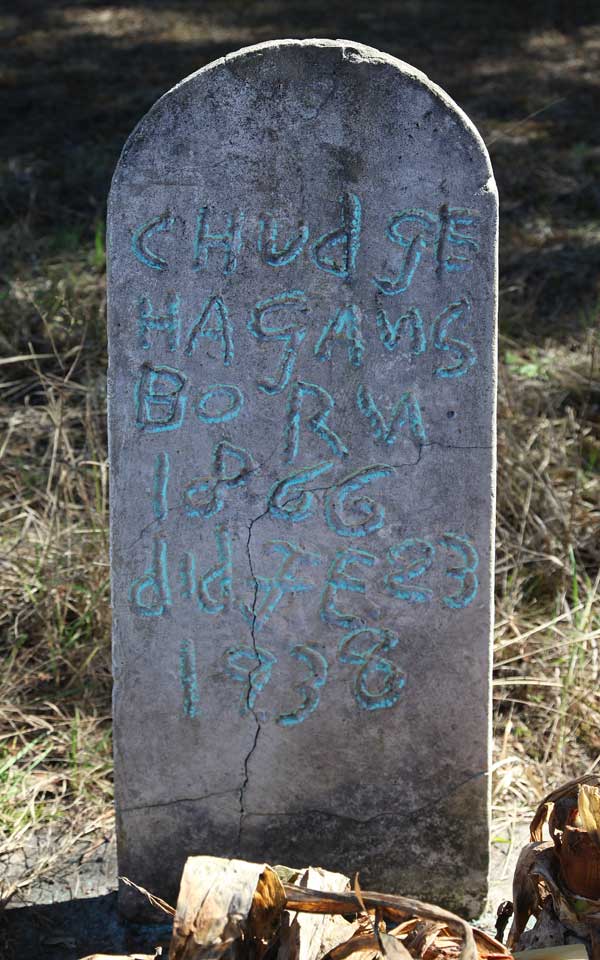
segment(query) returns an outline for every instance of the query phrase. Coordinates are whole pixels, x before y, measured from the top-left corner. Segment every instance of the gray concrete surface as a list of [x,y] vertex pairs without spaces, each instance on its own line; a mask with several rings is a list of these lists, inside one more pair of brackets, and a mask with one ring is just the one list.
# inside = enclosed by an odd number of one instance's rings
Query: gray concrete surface
[[[420,72],[370,48],[340,41],[287,41],[260,45],[214,63],[181,83],[158,102],[130,137],[114,176],[109,207],[109,373],[115,698],[114,725],[120,871],[173,901],[185,855],[198,852],[360,871],[364,886],[404,890],[476,914],[486,894],[489,800],[491,600],[493,550],[497,196],[485,147],[465,115]],[[139,901],[123,891],[122,907],[138,917]]]

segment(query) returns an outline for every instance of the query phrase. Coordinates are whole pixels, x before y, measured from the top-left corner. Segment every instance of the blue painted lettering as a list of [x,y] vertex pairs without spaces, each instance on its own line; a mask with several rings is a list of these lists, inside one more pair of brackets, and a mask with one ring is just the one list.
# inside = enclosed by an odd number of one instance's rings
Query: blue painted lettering
[[175,223],[175,218],[168,214],[163,214],[149,221],[133,232],[132,240],[132,250],[137,259],[146,266],[156,270],[164,270],[168,268],[168,263],[164,258],[149,249],[148,243],[155,234],[162,232],[171,232]]
[[245,603],[241,603],[241,612],[256,633],[265,626],[286,594],[308,591],[314,589],[314,584],[295,579],[298,565],[303,564],[315,565],[321,562],[320,555],[309,552],[297,545],[286,541],[274,540],[265,542],[267,547],[271,547],[274,552],[280,554],[282,558],[279,566],[272,577],[254,577],[256,593],[255,603],[251,606]]
[[237,264],[237,258],[241,249],[242,239],[243,212],[235,211],[227,216],[225,231],[221,233],[209,233],[207,216],[209,207],[203,206],[198,211],[194,249],[193,270],[199,270],[207,267],[209,251],[214,248],[221,248],[224,255],[223,275],[228,276],[236,270]]
[[229,606],[232,590],[232,550],[231,537],[229,532],[224,524],[217,524],[214,531],[217,550],[217,563],[198,579],[198,602],[201,610],[207,614],[216,615],[221,613]]
[[[222,440],[214,446],[212,456],[213,475],[194,478],[185,488],[183,498],[187,516],[207,519],[221,510],[224,505],[224,493],[226,489],[237,487],[246,483],[250,475],[258,468],[250,453],[243,448],[234,446],[228,441]],[[227,460],[234,462],[228,472]]]
[[350,628],[362,619],[358,615],[341,611],[336,605],[338,591],[365,594],[366,590],[365,582],[355,577],[349,576],[346,572],[347,567],[356,564],[372,567],[376,561],[376,557],[368,552],[351,548],[337,551],[328,571],[326,583],[322,593],[320,608],[320,616],[328,624],[345,629]]
[[194,352],[199,337],[207,338],[220,344],[221,358],[225,366],[230,366],[234,356],[234,346],[231,325],[226,305],[220,297],[213,296],[207,300],[203,306],[199,317],[190,330],[187,345],[184,352],[186,356],[191,356]]
[[168,512],[168,486],[170,467],[169,453],[163,452],[156,455],[155,461],[154,472],[152,504],[154,515],[157,520],[162,521],[166,519]]
[[333,231],[323,235],[312,245],[311,254],[313,261],[318,268],[342,279],[347,279],[353,274],[360,245],[362,212],[359,198],[354,194],[347,192],[340,196],[339,201],[341,208],[341,226]]
[[388,237],[392,242],[401,246],[405,252],[398,274],[395,278],[387,277],[373,278],[374,283],[384,295],[395,295],[405,292],[410,286],[424,251],[434,240],[438,218],[423,209],[407,209],[392,216],[388,224],[387,233]]
[[[218,481],[230,488],[244,485],[252,473],[257,470],[258,466],[249,452],[243,448],[235,446],[228,441],[222,440],[215,445],[212,457],[214,474]],[[227,458],[234,463],[227,473]]]
[[462,562],[460,566],[447,568],[446,575],[457,580],[461,586],[461,590],[456,594],[443,596],[442,600],[445,605],[453,609],[461,609],[467,607],[477,595],[479,583],[476,571],[479,564],[479,557],[475,547],[467,536],[448,532],[439,539],[438,543],[442,546],[458,555]]
[[305,485],[330,470],[333,466],[333,461],[324,461],[315,465],[293,473],[277,482],[271,489],[268,500],[268,510],[273,517],[296,522],[304,520],[310,516],[314,497],[312,491],[303,489]]
[[426,441],[426,435],[421,415],[418,399],[409,392],[403,393],[392,409],[389,422],[386,421],[375,401],[371,392],[364,384],[360,384],[357,389],[357,405],[360,412],[365,415],[370,425],[372,433],[376,440],[381,440],[388,445],[393,445],[397,439],[397,432],[408,425],[412,439],[418,445]]
[[158,331],[166,333],[167,349],[172,353],[178,348],[180,332],[180,318],[179,314],[180,300],[179,296],[173,293],[168,293],[166,300],[166,307],[163,313],[155,314],[151,300],[145,296],[138,300],[138,326],[140,346],[144,349],[150,349],[151,344],[147,335],[149,331]]
[[248,322],[248,329],[259,342],[279,341],[283,343],[283,348],[276,377],[257,381],[261,391],[269,395],[275,395],[283,391],[289,383],[297,357],[299,347],[303,340],[306,332],[305,326],[298,322],[297,317],[288,317],[278,325],[266,324],[265,320],[268,314],[280,309],[293,310],[303,313],[308,313],[306,294],[301,291],[293,290],[279,294],[257,303]]
[[333,398],[323,387],[303,381],[296,381],[290,388],[287,407],[287,421],[284,433],[285,441],[285,450],[284,457],[287,462],[293,462],[299,451],[301,416],[304,398],[309,397],[316,399],[319,405],[318,410],[306,421],[306,426],[330,447],[335,456],[343,458],[350,452],[339,436],[327,426],[328,419],[335,406]]
[[364,709],[371,710],[390,708],[398,702],[407,678],[396,665],[381,655],[398,646],[399,639],[393,632],[385,628],[364,627],[350,633],[343,637],[339,645],[338,656],[341,663],[360,665],[354,681],[354,696],[359,706]]
[[298,227],[299,233],[278,249],[278,221],[272,214],[268,213],[261,216],[259,224],[258,249],[262,261],[268,265],[278,267],[287,265],[297,258],[307,242],[309,235],[309,227],[300,223]]
[[351,304],[343,307],[325,325],[314,349],[314,355],[321,360],[331,360],[333,345],[336,339],[343,339],[346,343],[349,362],[356,367],[360,367],[365,347],[361,326],[361,313],[357,306]]
[[144,616],[162,616],[171,605],[171,593],[168,579],[167,560],[167,542],[165,538],[153,537],[152,557],[150,565],[139,578],[135,579],[131,585],[129,593],[129,598],[135,612]]
[[[394,471],[394,467],[384,464],[374,464],[363,468],[347,476],[325,498],[325,517],[329,528],[340,536],[349,537],[362,537],[381,528],[385,521],[385,508],[367,497],[357,497],[348,503],[348,497],[368,484],[391,475]],[[346,509],[358,517],[354,522],[348,522],[341,516]]]
[[223,423],[235,419],[242,409],[244,401],[243,394],[237,386],[228,384],[214,384],[203,391],[196,403],[196,410],[198,418],[206,424],[212,424]]
[[229,648],[224,655],[226,674],[232,679],[244,685],[240,703],[240,715],[245,716],[249,713],[254,713],[257,697],[270,681],[273,666],[277,663],[277,658],[269,651],[258,646],[240,646]]
[[178,429],[184,417],[186,398],[181,395],[187,381],[186,376],[173,368],[166,366],[154,366],[144,363],[141,368],[141,373],[135,388],[136,420],[137,427],[148,432],[157,432]]
[[442,311],[436,318],[433,325],[434,333],[434,347],[441,351],[448,352],[455,362],[445,367],[438,367],[435,371],[435,376],[443,378],[452,378],[465,375],[472,366],[476,364],[477,357],[472,345],[462,340],[448,337],[448,332],[452,324],[458,321],[468,321],[471,305],[466,297],[462,297],[456,302],[451,304]]
[[471,265],[471,255],[479,252],[479,244],[472,234],[463,231],[476,225],[479,219],[478,211],[461,208],[455,208],[444,205],[440,208],[438,237],[436,244],[436,257],[439,264],[447,271],[459,271],[469,269]]
[[206,520],[219,512],[224,507],[224,501],[217,482],[213,476],[194,477],[183,491],[183,499],[186,515],[190,517],[200,517]]
[[429,570],[433,562],[435,554],[435,548],[430,542],[419,538],[410,538],[389,549],[388,554],[389,563],[394,567],[394,572],[387,575],[384,580],[386,590],[398,599],[413,603],[420,603],[429,602],[433,595],[431,589],[415,589],[406,585],[420,577]]
[[376,315],[376,322],[381,340],[385,348],[389,351],[394,351],[399,344],[403,344],[408,339],[408,348],[400,351],[404,357],[419,356],[425,352],[427,345],[424,323],[420,311],[415,307],[410,307],[406,312],[397,317],[396,321],[389,320],[386,310],[380,309]]
[[326,683],[328,671],[328,663],[322,653],[313,646],[303,644],[292,647],[289,655],[308,666],[308,676],[292,687],[302,698],[301,704],[294,710],[278,716],[276,722],[283,726],[292,726],[301,723],[318,707],[320,699],[320,690]]
[[180,598],[187,600],[195,597],[197,587],[195,567],[196,562],[194,554],[188,552],[183,555],[179,562]]

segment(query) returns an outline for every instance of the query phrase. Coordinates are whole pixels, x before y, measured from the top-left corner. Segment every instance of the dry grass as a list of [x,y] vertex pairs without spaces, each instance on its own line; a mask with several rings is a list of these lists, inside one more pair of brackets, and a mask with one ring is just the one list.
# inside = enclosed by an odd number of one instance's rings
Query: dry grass
[[500,382],[499,411],[497,543],[497,604],[494,685],[497,772],[495,797],[498,810],[509,807],[526,817],[549,783],[578,775],[595,764],[600,755],[600,695],[598,690],[600,625],[600,488],[599,381],[600,337],[597,327],[580,338],[559,346],[550,341],[541,349],[519,350],[517,345],[504,340]]
[[600,695],[598,690],[600,623],[600,495],[599,377],[600,338],[597,330],[559,346],[550,340],[540,348],[525,349],[505,338],[501,344],[499,415],[497,540],[497,602],[494,659],[494,734],[493,837],[500,853],[497,859],[502,876],[495,877],[493,912],[504,897],[499,880],[509,881],[519,847],[528,840],[528,826],[539,799],[551,786],[594,768],[600,753]]
[[[107,467],[105,443],[105,406],[103,386],[97,375],[89,378],[89,356],[84,323],[76,321],[68,305],[76,295],[81,317],[102,308],[100,272],[72,290],[54,288],[50,282],[37,291],[13,284],[9,304],[11,319],[20,325],[23,315],[33,312],[47,339],[41,351],[29,343],[31,360],[20,354],[6,355],[3,365],[11,371],[4,381],[0,415],[0,504],[0,627],[3,637],[3,669],[0,678],[0,829],[3,839],[0,856],[17,848],[34,831],[61,822],[58,839],[21,880],[22,884],[52,871],[77,836],[88,831],[90,824],[105,812],[112,798],[111,770],[109,573],[107,531]],[[18,892],[12,882],[0,892],[0,901]]]
[[[103,209],[110,172],[128,130],[161,91],[203,63],[241,44],[277,36],[345,36],[378,46],[417,64],[450,90],[480,126],[490,143],[501,190],[501,371],[500,375],[495,702],[496,765],[495,807],[499,818],[530,809],[549,783],[583,773],[600,754],[600,698],[598,692],[600,525],[600,346],[597,317],[600,235],[596,215],[600,149],[585,109],[598,93],[600,31],[582,7],[583,23],[538,30],[506,20],[506,4],[493,4],[465,4],[462,21],[453,7],[436,34],[435,4],[422,4],[426,19],[419,28],[417,6],[382,4],[368,14],[332,21],[309,3],[296,18],[294,5],[227,4],[207,2],[201,19],[177,2],[166,13],[155,3],[110,7],[59,3],[54,10],[30,0],[28,44],[18,40],[19,13],[0,20],[7,56],[0,84],[29,110],[31,76],[37,84],[30,123],[23,123],[20,108],[6,130],[11,156],[0,168],[0,252],[6,275],[0,298],[0,628],[2,632],[0,694],[1,857],[34,831],[55,824],[65,845],[104,816],[111,800],[109,616],[104,372]],[[51,870],[64,850],[59,844],[32,871]],[[65,120],[55,105],[65,103]]]

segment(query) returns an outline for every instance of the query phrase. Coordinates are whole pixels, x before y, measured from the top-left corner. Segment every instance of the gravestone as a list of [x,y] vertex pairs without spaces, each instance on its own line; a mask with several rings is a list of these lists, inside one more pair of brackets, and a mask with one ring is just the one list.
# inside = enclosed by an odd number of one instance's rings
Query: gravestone
[[[360,873],[362,887],[404,892],[475,914],[485,898],[488,846],[494,460],[497,195],[485,147],[469,119],[419,71],[378,51],[349,42],[313,40],[266,43],[240,51],[202,69],[161,98],[129,138],[115,173],[109,206],[109,375],[114,633],[114,728],[120,873],[174,903],[185,856],[208,853]],[[125,889],[120,904],[132,915],[140,907]]]

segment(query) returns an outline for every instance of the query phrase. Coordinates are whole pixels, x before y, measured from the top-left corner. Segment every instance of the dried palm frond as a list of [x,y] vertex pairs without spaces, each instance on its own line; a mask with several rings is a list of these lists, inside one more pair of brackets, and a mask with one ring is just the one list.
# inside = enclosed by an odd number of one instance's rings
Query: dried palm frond
[[[513,884],[514,918],[507,942],[510,949],[539,944],[540,939],[573,935],[582,939],[588,946],[591,960],[600,960],[600,776],[590,774],[568,782],[547,794],[539,803],[530,827],[531,842],[523,848],[516,867]],[[523,934],[531,916],[536,917],[536,925],[530,934]],[[550,841],[542,841],[544,824],[548,827]]]

